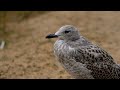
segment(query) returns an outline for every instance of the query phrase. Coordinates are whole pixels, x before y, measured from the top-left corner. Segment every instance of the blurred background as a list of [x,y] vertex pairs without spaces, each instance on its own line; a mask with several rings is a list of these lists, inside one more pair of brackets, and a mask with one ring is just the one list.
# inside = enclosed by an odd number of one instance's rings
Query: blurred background
[[56,39],[49,40],[45,39],[46,35],[56,32],[61,26],[69,24],[76,26],[79,29],[80,33],[94,43],[97,44],[103,48],[108,52],[110,53],[117,63],[120,63],[120,12],[118,11],[0,11],[0,44],[1,46],[3,41],[5,42],[2,49],[1,47],[0,50],[0,78],[15,79],[68,79],[72,79],[72,77],[65,71],[61,65],[55,58],[53,51],[53,45],[56,40]]

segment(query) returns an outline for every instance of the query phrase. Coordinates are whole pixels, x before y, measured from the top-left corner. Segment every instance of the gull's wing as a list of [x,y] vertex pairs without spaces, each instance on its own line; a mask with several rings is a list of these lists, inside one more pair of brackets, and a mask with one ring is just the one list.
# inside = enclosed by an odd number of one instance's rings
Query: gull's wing
[[120,64],[116,64],[119,66],[120,68]]
[[120,77],[120,67],[115,63],[113,59],[106,51],[99,47],[94,45],[88,45],[86,46],[73,48],[75,49],[71,51],[70,50],[70,54],[73,59],[77,62],[81,62],[79,63],[85,64],[87,69],[91,70],[91,74],[94,78],[99,79],[119,79]]
[[91,75],[96,79],[120,79],[120,67],[116,64],[110,65],[112,64],[107,63],[103,63],[99,62],[101,63],[92,64],[88,64],[86,65],[87,69],[91,70]]

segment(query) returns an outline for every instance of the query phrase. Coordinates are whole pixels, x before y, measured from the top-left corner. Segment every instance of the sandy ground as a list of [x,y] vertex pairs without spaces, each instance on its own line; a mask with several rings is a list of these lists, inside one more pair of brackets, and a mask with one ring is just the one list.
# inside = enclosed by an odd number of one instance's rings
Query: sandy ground
[[7,30],[9,33],[9,35],[1,35],[0,37],[1,39],[5,39],[7,43],[4,49],[5,50],[0,50],[0,78],[15,79],[67,79],[72,79],[72,77],[66,72],[55,58],[53,51],[53,45],[56,39],[50,40],[45,39],[45,36],[51,33],[53,33],[57,31],[60,27],[67,24],[71,24],[79,28],[80,31],[82,35],[86,37],[94,43],[98,44],[100,46],[110,53],[117,63],[120,63],[120,16],[120,12],[115,11],[113,12],[107,12],[103,11],[103,12],[98,11],[94,12],[92,11],[86,12],[82,11],[76,12],[58,11],[60,12],[55,11],[57,12],[50,12],[40,15],[35,16],[23,21],[17,22],[14,21],[7,23]]

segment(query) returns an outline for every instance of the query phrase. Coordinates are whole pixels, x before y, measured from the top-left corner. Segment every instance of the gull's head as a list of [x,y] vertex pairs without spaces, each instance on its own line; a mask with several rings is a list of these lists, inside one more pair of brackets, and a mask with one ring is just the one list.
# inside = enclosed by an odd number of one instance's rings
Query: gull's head
[[76,40],[80,38],[80,35],[77,28],[72,25],[64,25],[66,26],[62,26],[55,34],[51,34],[45,37],[48,38],[57,38],[61,40],[73,40],[71,41]]

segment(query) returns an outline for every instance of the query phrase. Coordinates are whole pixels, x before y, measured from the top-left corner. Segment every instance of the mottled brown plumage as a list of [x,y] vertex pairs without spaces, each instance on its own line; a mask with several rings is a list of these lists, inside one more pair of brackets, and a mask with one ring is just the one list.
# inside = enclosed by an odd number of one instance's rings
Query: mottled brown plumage
[[59,61],[68,72],[69,73],[75,78],[78,79],[120,79],[120,65],[119,65],[115,63],[113,58],[104,50],[98,46],[93,44],[88,40],[79,34],[78,29],[71,25],[66,25],[62,27],[56,32],[54,37],[58,37],[59,39],[55,42],[54,47],[54,51],[55,55]]

